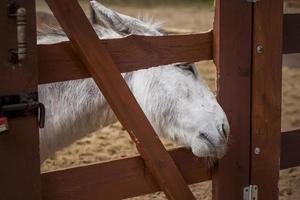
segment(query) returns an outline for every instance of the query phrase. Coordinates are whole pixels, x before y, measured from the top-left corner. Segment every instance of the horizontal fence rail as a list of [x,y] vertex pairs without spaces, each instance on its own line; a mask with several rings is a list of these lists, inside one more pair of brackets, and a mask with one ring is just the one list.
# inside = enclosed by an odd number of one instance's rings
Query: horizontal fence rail
[[300,14],[284,14],[283,21],[283,54],[296,53],[300,53]]
[[299,166],[300,166],[300,155],[299,151],[300,143],[300,128],[298,129],[292,130],[283,132],[281,136],[281,167],[279,168],[284,169]]
[[[128,158],[102,163],[49,172],[42,174],[42,178],[43,200],[65,200],[69,199],[76,200],[82,199],[89,200],[94,200],[99,198],[108,199],[122,199],[142,195],[159,191],[159,187],[155,182],[140,156]],[[196,158],[190,151],[182,148],[169,151],[180,171],[188,184],[192,184],[210,180],[212,176],[210,168],[206,158]],[[300,129],[281,132],[281,169],[299,166],[300,162],[299,145],[300,147]]]
[[[185,35],[153,36],[147,36],[131,35],[125,38],[115,39],[99,40],[109,53],[117,66],[120,72],[127,72],[156,66],[169,64],[179,62],[195,62],[203,60],[211,60],[213,56],[213,50],[212,46],[213,42],[212,35],[212,31],[204,33]],[[86,78],[90,76],[80,59],[73,51],[72,46],[70,42],[63,42],[58,44],[46,45],[38,45],[38,52],[39,78],[39,84]]]
[[[126,72],[179,62],[195,62],[203,60],[211,60],[213,57],[213,42],[212,31],[204,33],[184,35],[152,36],[147,36],[131,35],[124,38],[114,39],[109,39],[98,41],[102,43],[111,55],[119,69],[120,72]],[[72,46],[70,42],[62,42],[62,43],[47,45],[38,45],[39,84],[79,79],[90,77],[82,62],[73,51]],[[283,54],[296,53],[300,52],[300,14],[284,14]]]
[[[160,190],[145,165],[142,158],[140,156],[136,157],[118,160],[105,163],[96,164],[84,167],[79,167],[71,169],[52,172],[42,174],[43,200],[65,200],[69,199],[76,200],[115,199],[121,199],[152,193]],[[182,148],[171,151],[170,153],[180,171],[188,184],[191,184],[204,181],[211,179],[211,173],[207,163],[206,159],[202,158],[201,159],[197,158],[189,151]]]

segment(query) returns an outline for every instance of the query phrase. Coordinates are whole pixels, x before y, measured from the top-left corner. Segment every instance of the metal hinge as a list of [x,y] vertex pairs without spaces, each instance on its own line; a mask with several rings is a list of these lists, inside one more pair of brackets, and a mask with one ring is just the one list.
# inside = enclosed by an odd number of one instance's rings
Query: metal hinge
[[258,186],[256,185],[251,185],[249,186],[244,188],[244,192],[243,193],[244,195],[243,200],[258,200]]
[[17,0],[9,0],[8,9],[8,17],[12,17],[16,19],[17,38],[17,45],[15,48],[11,48],[9,51],[9,59],[12,63],[16,64],[26,59],[27,53],[26,36],[27,16],[27,12],[25,8],[20,7]]
[[251,3],[255,3],[261,0],[246,0],[246,1]]

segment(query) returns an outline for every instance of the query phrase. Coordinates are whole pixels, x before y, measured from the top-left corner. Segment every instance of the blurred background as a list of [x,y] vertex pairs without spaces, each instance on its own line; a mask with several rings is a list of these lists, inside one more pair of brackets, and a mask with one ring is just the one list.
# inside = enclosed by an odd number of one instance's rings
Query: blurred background
[[[118,0],[98,0],[104,5],[121,13],[135,17],[146,17],[162,23],[163,28],[169,30],[181,33],[188,33],[206,31],[212,28],[214,13],[214,4],[213,0]],[[41,168],[43,172],[85,164],[89,164],[97,162],[102,162],[122,158],[138,154],[137,153],[135,146],[120,124],[116,123],[99,131],[93,133],[58,152],[44,163]],[[282,128],[287,129],[293,127],[300,127],[300,54],[293,54],[284,57],[283,68],[283,90],[282,113]],[[279,187],[280,187],[280,200],[291,200],[300,199],[300,168],[292,168],[281,172]],[[213,91],[216,91],[216,70],[212,61],[203,61],[197,63],[198,69],[202,76]],[[211,200],[211,181],[190,186],[198,199],[207,200]],[[300,2],[296,0],[287,0],[285,4],[285,13],[300,13]],[[132,199],[146,199],[166,199],[164,194],[158,193],[137,197]],[[46,4],[43,0],[37,0],[37,11],[50,12]],[[87,15],[90,15],[90,9],[88,0],[79,1]],[[168,140],[163,140],[164,145],[169,149],[177,146]]]

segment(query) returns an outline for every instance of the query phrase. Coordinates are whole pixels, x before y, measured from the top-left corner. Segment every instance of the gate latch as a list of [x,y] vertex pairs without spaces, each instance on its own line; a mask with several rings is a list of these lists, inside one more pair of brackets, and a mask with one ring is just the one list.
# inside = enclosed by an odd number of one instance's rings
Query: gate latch
[[45,119],[45,108],[43,104],[37,101],[36,102],[37,96],[34,92],[33,94],[23,94],[7,96],[0,96],[0,133],[8,130],[8,120],[9,118],[13,118],[35,114],[38,114],[39,125],[40,129],[44,127]]
[[249,186],[244,188],[243,195],[243,200],[258,200],[258,186],[256,185],[251,185]]

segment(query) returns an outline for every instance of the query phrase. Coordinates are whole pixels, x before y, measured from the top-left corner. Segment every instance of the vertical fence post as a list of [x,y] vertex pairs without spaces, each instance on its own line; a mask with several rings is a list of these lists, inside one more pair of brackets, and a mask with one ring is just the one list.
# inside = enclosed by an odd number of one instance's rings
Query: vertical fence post
[[[39,135],[37,123],[37,118],[34,116],[21,117],[8,119],[9,131],[0,136],[0,200],[25,200],[23,199],[37,200],[41,199],[40,188],[40,171],[39,148]],[[35,12],[35,0],[19,0],[17,5],[26,9],[26,36],[25,41],[27,48],[27,57],[19,63],[15,62],[13,63],[9,61],[10,57],[12,62],[17,60],[17,56],[9,53],[13,50],[17,53],[17,28],[16,17],[12,15],[8,17],[8,3],[15,1],[0,1],[0,73],[0,96],[6,95],[17,94],[23,92],[37,92],[38,76],[36,55],[36,35]]]
[[273,200],[278,199],[278,181],[280,166],[280,143],[281,121],[281,106],[282,52],[282,30],[283,4],[282,0],[263,0],[256,3],[254,7],[254,18],[253,61],[252,104],[252,137],[251,184],[258,186],[258,193],[259,199],[264,199]]
[[251,118],[250,114],[251,108],[251,64],[252,42],[252,4],[246,1],[236,0],[216,0],[216,9],[214,27],[214,60],[218,69],[218,98],[229,119],[231,128],[231,142],[226,156],[218,164],[213,174],[213,200],[239,200],[243,199],[243,188],[249,185],[250,168],[250,122]]

